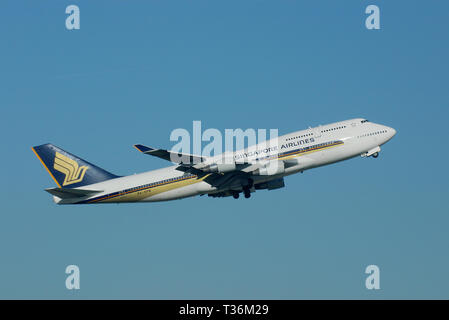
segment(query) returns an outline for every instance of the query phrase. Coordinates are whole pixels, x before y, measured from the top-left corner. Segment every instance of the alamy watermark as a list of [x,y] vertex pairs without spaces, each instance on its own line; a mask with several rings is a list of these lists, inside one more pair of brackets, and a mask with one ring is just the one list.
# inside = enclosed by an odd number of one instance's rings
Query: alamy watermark
[[370,265],[366,267],[365,272],[365,273],[369,275],[366,279],[365,282],[365,287],[369,290],[379,290],[380,288],[380,270],[378,266],[376,265]]
[[365,19],[365,25],[368,30],[379,30],[380,28],[380,10],[378,6],[374,5],[370,5],[366,7],[365,12],[365,13],[370,15]]
[[80,10],[78,6],[76,5],[70,5],[66,7],[65,13],[68,14],[68,15],[65,21],[65,25],[67,30],[79,30],[80,28]]
[[80,288],[80,270],[78,266],[76,265],[68,265],[65,270],[65,273],[68,274],[67,279],[66,277],[65,285],[68,290],[79,290]]
[[[278,152],[279,148],[278,143],[278,129],[255,129],[251,128],[245,129],[224,129],[224,137],[220,130],[213,128],[209,128],[203,131],[201,121],[193,121],[192,126],[192,131],[182,128],[178,128],[172,131],[170,135],[170,141],[177,142],[171,149],[170,160],[175,163],[194,164],[202,161],[202,159],[210,158],[214,158],[214,163],[222,164],[245,163],[249,158],[266,159]],[[190,155],[194,155],[198,157],[191,158]],[[239,153],[233,152],[240,149]]]
[[[68,16],[66,17],[65,24],[67,30],[80,30],[80,10],[79,6],[73,4],[66,7],[65,12]],[[365,20],[365,27],[369,30],[380,30],[380,8],[376,5],[368,5],[365,10],[365,14],[369,15]]]

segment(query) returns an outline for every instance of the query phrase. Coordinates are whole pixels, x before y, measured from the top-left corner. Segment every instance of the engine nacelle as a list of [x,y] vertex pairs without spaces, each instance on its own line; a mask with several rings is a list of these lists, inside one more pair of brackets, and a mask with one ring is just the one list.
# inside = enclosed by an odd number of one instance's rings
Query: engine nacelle
[[278,179],[277,179],[269,181],[264,183],[258,184],[255,187],[255,189],[259,190],[261,189],[265,189],[272,190],[281,188],[285,187],[284,179],[282,178]]
[[207,167],[202,169],[205,172],[220,173],[224,173],[234,171],[236,170],[236,165],[235,163],[231,163],[229,164],[212,164]]
[[281,174],[285,172],[285,168],[284,163],[283,161],[270,161],[264,166],[263,167],[256,170],[254,172],[255,175],[260,175],[265,176],[272,175]]

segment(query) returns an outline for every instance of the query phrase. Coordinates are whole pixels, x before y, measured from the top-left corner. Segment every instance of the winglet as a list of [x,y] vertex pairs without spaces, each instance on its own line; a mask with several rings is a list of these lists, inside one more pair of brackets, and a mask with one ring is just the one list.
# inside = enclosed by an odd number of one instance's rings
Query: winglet
[[143,153],[145,153],[153,150],[155,150],[151,148],[140,144],[137,144],[133,146],[139,151]]

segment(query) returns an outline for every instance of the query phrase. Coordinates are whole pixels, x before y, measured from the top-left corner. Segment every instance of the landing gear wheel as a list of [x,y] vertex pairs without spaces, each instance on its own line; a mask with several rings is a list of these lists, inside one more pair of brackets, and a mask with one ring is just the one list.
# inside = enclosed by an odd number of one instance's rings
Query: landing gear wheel
[[234,192],[232,195],[234,199],[238,199],[239,197],[239,193],[238,192]]
[[379,153],[377,152],[372,155],[373,158],[377,158],[379,155]]
[[245,198],[250,198],[251,194],[250,190],[249,188],[245,188],[243,189]]

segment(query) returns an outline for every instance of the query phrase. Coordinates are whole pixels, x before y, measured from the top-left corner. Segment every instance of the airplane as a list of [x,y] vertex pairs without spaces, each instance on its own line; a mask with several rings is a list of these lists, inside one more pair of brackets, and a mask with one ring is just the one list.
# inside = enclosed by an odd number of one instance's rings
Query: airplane
[[209,157],[177,153],[162,149],[156,149],[138,144],[133,146],[142,153],[174,162],[170,167],[127,176],[118,176],[90,163],[51,144],[45,144],[33,147],[33,151],[56,183],[58,187],[45,189],[57,204],[81,204],[149,202],[173,200],[200,195],[207,195],[213,197],[226,197],[231,196],[237,199],[242,192],[247,199],[257,190],[273,190],[285,187],[284,177],[297,173],[359,156],[377,158],[382,146],[396,135],[396,130],[387,126],[374,123],[362,118],[357,118],[314,127],[280,136],[235,152],[229,151],[217,156]]

